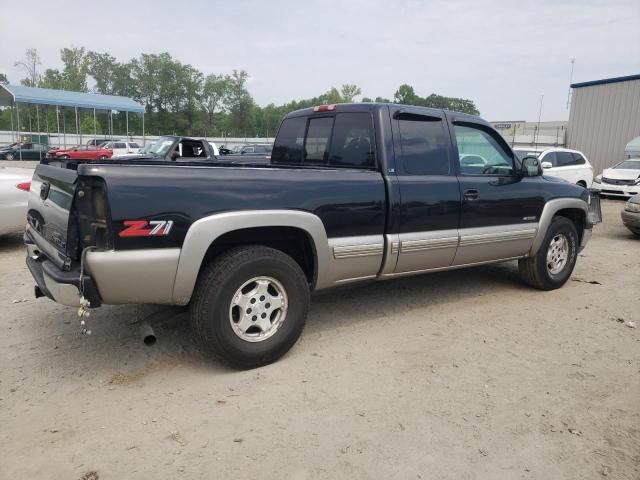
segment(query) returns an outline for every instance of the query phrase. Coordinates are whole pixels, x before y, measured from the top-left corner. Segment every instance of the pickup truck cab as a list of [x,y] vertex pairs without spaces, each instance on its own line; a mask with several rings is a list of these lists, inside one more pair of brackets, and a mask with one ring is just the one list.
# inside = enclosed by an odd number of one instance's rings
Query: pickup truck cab
[[471,115],[421,107],[370,103],[319,106],[290,113],[281,124],[269,163],[239,164],[212,162],[138,159],[37,166],[32,183],[25,240],[28,251],[27,263],[37,284],[36,294],[72,306],[84,305],[152,303],[189,306],[193,331],[204,347],[232,365],[248,368],[273,362],[291,348],[304,328],[311,292],[358,282],[380,280],[517,259],[523,281],[544,291],[561,287],[570,276],[580,250],[585,246],[599,217],[599,202],[583,187],[544,177],[537,157],[518,159],[502,137],[486,121]]

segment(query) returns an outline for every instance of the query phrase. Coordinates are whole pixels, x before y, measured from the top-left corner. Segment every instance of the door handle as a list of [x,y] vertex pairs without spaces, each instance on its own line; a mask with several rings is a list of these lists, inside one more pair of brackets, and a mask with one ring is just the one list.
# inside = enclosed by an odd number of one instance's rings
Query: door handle
[[479,197],[479,191],[476,189],[468,189],[464,191],[463,198],[470,201],[473,200],[477,200]]

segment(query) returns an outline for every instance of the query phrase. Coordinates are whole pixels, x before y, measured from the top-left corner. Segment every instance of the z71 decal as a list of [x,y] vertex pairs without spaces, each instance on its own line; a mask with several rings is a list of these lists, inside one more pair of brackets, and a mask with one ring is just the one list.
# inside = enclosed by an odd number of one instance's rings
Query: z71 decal
[[155,220],[150,221],[144,220],[134,220],[132,221],[124,221],[123,223],[127,228],[119,232],[119,237],[129,237],[152,236],[165,236],[169,234],[173,225],[173,221]]

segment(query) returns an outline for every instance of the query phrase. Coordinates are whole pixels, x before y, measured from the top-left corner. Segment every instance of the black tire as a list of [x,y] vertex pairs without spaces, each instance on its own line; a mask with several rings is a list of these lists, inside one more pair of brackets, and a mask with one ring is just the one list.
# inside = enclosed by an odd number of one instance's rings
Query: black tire
[[99,159],[100,161],[104,161],[108,159],[108,157],[103,155],[104,156],[100,156]]
[[64,159],[68,159],[70,158],[69,155],[62,155],[58,158]]
[[[286,353],[296,342],[304,327],[308,311],[310,294],[306,277],[300,267],[292,258],[278,250],[262,246],[243,246],[225,252],[204,268],[199,277],[190,306],[190,320],[194,335],[205,351],[213,354],[227,364],[240,368],[252,368],[272,363]],[[232,302],[239,288],[252,279],[261,276],[269,277],[279,282],[288,297],[286,314],[280,325],[270,337],[260,341],[250,342],[240,337],[232,327],[231,312]]]
[[[577,232],[575,224],[569,219],[565,217],[559,216],[553,219],[549,227],[541,246],[538,251],[534,256],[522,259],[518,262],[520,275],[523,281],[529,285],[542,290],[551,290],[559,288],[564,285],[570,277],[576,262],[579,244]],[[562,236],[566,238],[568,246],[568,253],[566,262],[559,272],[552,273],[547,264],[547,255],[553,240]]]

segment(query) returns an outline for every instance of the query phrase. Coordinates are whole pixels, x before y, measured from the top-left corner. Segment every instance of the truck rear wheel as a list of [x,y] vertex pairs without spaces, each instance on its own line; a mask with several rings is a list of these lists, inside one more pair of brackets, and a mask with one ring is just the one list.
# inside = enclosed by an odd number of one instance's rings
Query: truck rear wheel
[[524,282],[534,287],[544,290],[550,290],[559,288],[564,285],[569,278],[575,266],[578,248],[578,237],[575,224],[567,218],[559,216],[553,219],[545,236],[544,240],[537,253],[533,256],[519,260],[519,272]]
[[309,302],[309,287],[305,276],[300,267],[292,258],[278,250],[261,246],[248,246],[233,249],[221,255],[208,265],[200,275],[190,307],[190,318],[194,335],[205,350],[212,353],[226,363],[239,368],[252,368],[272,363],[283,355],[295,344],[305,325]]

